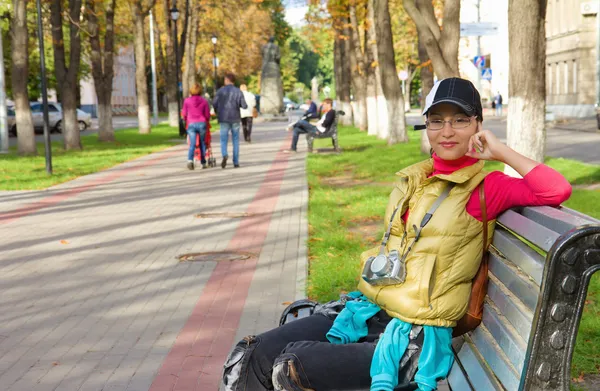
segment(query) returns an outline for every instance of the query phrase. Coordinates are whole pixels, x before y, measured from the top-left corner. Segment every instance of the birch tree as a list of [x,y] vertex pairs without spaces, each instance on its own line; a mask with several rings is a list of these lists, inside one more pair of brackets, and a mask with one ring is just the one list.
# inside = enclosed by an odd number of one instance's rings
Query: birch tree
[[[79,124],[77,118],[77,96],[79,88],[79,80],[78,76],[81,60],[81,37],[82,33],[80,22],[82,4],[81,0],[71,0],[67,1],[68,8],[63,16],[63,0],[52,0],[50,4],[52,32],[52,39],[54,54],[55,73],[62,107],[62,120],[57,124],[57,128],[63,132],[64,146],[66,150],[78,150],[82,149]],[[68,64],[63,31],[63,18],[67,18],[69,36]]]
[[105,24],[104,27],[104,43],[101,45],[101,30],[98,15],[96,9],[96,0],[86,0],[86,5],[88,9],[88,28],[90,33],[91,57],[92,73],[98,104],[99,129],[98,134],[99,141],[114,141],[114,131],[112,121],[112,88],[114,73],[114,42],[115,26],[114,21],[116,0],[99,1],[104,13]]
[[[510,104],[508,110],[507,138],[508,146],[525,156],[540,162],[544,161],[546,136],[545,125],[545,85],[546,77],[545,72],[546,50],[545,27],[545,18],[547,6],[547,0],[509,0],[508,16],[509,48],[510,67],[509,72],[509,90]],[[506,173],[516,174],[510,167],[506,166]]]
[[401,142],[408,142],[408,137],[406,128],[404,102],[401,85],[396,67],[394,53],[390,14],[388,0],[375,0],[374,5],[375,23],[377,43],[377,49],[382,78],[381,82],[384,95],[387,102],[389,131],[388,140],[389,145],[395,144]]
[[144,25],[145,19],[154,4],[155,0],[130,0],[129,4],[134,23],[134,54],[136,66],[136,87],[138,118],[139,133],[143,134],[147,134],[151,132],[150,107],[148,93],[148,87],[146,71],[146,63],[145,36]]
[[15,103],[15,111],[18,142],[18,153],[24,155],[33,155],[37,154],[33,122],[29,101],[27,86],[29,59],[27,16],[27,0],[12,0],[13,14],[10,31],[11,39],[11,62],[12,72],[11,83],[13,99]]
[[434,12],[434,7],[431,0],[403,0],[404,8],[416,25],[419,38],[423,45],[433,65],[434,73],[441,79],[459,76],[458,53],[460,35],[460,0],[445,0],[443,12],[443,26],[439,25]]

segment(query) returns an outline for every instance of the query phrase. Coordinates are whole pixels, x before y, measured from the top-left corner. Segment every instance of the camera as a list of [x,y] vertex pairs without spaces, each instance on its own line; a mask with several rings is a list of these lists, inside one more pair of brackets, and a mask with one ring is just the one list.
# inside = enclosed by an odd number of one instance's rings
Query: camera
[[406,276],[405,258],[400,258],[398,250],[393,250],[387,255],[381,253],[376,256],[369,257],[366,262],[362,272],[362,277],[365,281],[374,286],[391,285],[404,283]]

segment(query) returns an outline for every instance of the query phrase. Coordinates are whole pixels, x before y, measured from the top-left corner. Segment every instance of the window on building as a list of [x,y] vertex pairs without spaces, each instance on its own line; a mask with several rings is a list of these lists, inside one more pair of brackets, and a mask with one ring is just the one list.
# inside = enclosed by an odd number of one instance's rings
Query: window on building
[[560,93],[560,63],[556,63],[555,65],[556,89],[556,94],[559,95]]
[[564,64],[564,93],[567,94],[569,93],[569,69],[567,61],[565,61]]
[[547,86],[547,95],[551,95],[553,94],[552,83],[552,74],[553,76],[552,69],[552,64],[547,64],[547,81],[548,79]]
[[575,60],[573,60],[573,68],[572,72],[573,78],[573,93],[577,93],[577,87],[578,89],[577,82],[577,61]]

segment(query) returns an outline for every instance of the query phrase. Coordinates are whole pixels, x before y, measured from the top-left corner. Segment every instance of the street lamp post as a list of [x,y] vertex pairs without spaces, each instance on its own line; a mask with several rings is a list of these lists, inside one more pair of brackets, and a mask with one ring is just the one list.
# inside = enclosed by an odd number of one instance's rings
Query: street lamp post
[[218,89],[217,69],[216,44],[217,45],[218,37],[214,34],[213,33],[211,40],[213,44],[213,57],[214,77],[214,95],[216,95],[217,87]]
[[[179,63],[178,42],[177,25],[177,21],[179,17],[179,11],[176,6],[176,1],[174,1],[173,6],[170,11],[171,18],[174,24],[173,36],[174,42],[175,61],[176,67],[175,71],[177,92],[176,96],[177,104],[177,111],[178,119],[180,118],[181,108],[179,93],[179,72],[180,68]],[[178,126],[181,128],[181,125]]]

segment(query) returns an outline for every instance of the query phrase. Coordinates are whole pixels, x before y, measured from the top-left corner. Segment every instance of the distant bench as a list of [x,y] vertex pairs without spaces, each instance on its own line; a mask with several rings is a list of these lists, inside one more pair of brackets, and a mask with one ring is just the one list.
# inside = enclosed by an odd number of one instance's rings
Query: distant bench
[[308,147],[308,152],[313,152],[313,143],[314,139],[331,138],[335,153],[336,152],[340,152],[338,141],[338,132],[337,128],[339,117],[345,115],[345,111],[341,111],[337,110],[339,111],[335,111],[335,117],[334,122],[329,128],[326,132],[320,133],[321,132],[313,133],[307,133],[306,136]]
[[[452,340],[457,356],[447,380],[439,382],[439,390],[465,391],[569,390],[571,361],[591,274],[600,269],[600,221],[568,208],[529,207],[510,210],[499,216],[489,259],[490,264],[489,283],[482,324],[470,334]],[[312,307],[306,302],[291,312],[284,312],[281,324],[312,314]],[[404,391],[416,389],[416,384],[395,388]],[[544,257],[524,241],[534,244]]]

